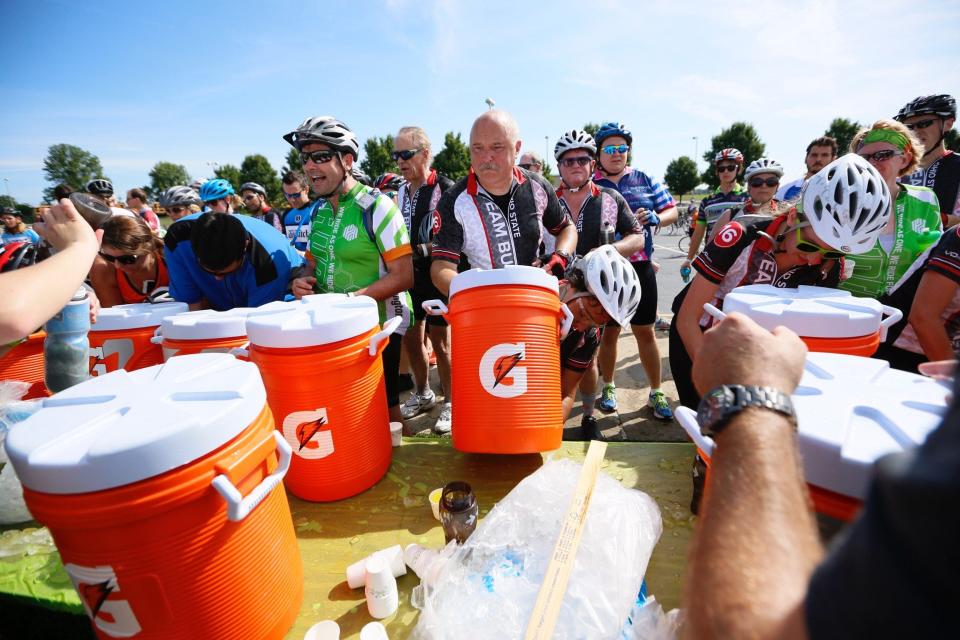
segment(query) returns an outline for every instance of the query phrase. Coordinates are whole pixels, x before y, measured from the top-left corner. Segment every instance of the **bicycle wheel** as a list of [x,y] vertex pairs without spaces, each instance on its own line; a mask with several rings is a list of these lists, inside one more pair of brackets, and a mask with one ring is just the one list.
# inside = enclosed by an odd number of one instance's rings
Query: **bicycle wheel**
[[688,251],[690,244],[690,237],[684,233],[678,241],[678,249],[685,253]]

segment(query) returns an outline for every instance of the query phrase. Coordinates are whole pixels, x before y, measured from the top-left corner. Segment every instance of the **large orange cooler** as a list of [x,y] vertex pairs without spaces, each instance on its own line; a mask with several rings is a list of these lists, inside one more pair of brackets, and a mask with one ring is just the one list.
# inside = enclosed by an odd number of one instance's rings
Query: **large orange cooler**
[[430,312],[444,314],[451,327],[452,374],[452,443],[457,450],[468,452],[495,453],[527,453],[553,450],[561,445],[563,427],[560,384],[559,340],[573,322],[570,312],[559,300],[557,279],[534,267],[509,266],[494,270],[472,269],[454,276],[450,288],[449,309],[438,301],[426,301],[423,306]]
[[[927,377],[890,368],[886,361],[851,355],[810,352],[800,384],[792,397],[798,420],[797,441],[810,494],[817,512],[844,521],[852,520],[858,512],[867,493],[873,463],[883,455],[918,447],[939,424],[948,406],[949,386]],[[677,411],[677,420],[694,441],[708,465],[715,443],[701,435],[694,411],[681,406]]]
[[50,395],[44,383],[45,364],[43,344],[46,336],[45,332],[38,331],[27,338],[22,342],[10,348],[0,359],[0,380],[15,380],[25,382],[30,385],[26,393],[23,397],[24,400],[44,397]]
[[381,354],[401,319],[390,320],[381,330],[377,302],[366,296],[349,297],[338,296],[331,298],[315,298],[282,311],[249,316],[246,331],[250,342],[248,358],[260,368],[267,391],[267,398],[283,437],[293,450],[293,461],[285,482],[289,491],[302,499],[314,501],[334,501],[357,494],[371,487],[383,477],[390,465],[392,449]]
[[142,303],[120,305],[100,310],[96,323],[92,325],[88,335],[90,346],[90,376],[96,376],[120,369],[131,371],[161,363],[164,359],[161,347],[151,340],[164,318],[187,312],[188,304],[180,302]]
[[43,401],[41,410],[11,430],[6,440],[7,452],[23,484],[25,502],[36,519],[49,527],[66,569],[100,638],[189,639],[282,638],[295,620],[302,600],[302,567],[286,495],[281,483],[290,461],[290,447],[276,434],[257,367],[223,354],[201,354],[172,359],[168,363],[132,372],[120,370],[88,380]]
[[796,288],[780,288],[764,284],[736,287],[723,300],[723,313],[738,312],[748,316],[764,328],[771,330],[777,326],[783,326],[796,332],[806,344],[810,351],[838,353],[863,356],[872,356],[886,336],[887,329],[901,319],[902,312],[870,298],[856,297],[844,290],[803,285]]

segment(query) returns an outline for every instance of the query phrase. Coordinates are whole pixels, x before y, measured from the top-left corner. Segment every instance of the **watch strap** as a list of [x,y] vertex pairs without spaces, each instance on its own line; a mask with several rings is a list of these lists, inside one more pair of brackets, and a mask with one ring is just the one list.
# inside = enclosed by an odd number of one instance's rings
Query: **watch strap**
[[721,385],[704,396],[698,416],[702,435],[713,437],[724,429],[735,415],[748,408],[755,407],[767,409],[787,417],[796,429],[796,414],[790,396],[775,388],[752,385]]

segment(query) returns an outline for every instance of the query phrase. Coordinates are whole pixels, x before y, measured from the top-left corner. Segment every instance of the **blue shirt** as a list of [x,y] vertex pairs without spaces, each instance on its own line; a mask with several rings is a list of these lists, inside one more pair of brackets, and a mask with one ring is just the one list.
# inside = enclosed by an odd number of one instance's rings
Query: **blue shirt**
[[[595,174],[594,181],[598,186],[611,188],[619,191],[634,213],[640,208],[658,213],[675,206],[675,202],[668,190],[657,180],[636,169],[632,169],[621,177],[618,183],[613,182],[599,173]],[[628,258],[633,262],[650,261],[653,251],[653,225],[644,225],[645,242],[643,251],[638,252]]]
[[302,252],[306,251],[308,244],[312,218],[318,206],[322,204],[322,199],[308,204],[301,208],[297,209],[288,209],[283,215],[283,223],[286,237],[293,245],[297,249]]
[[248,216],[234,216],[242,223],[250,237],[251,243],[240,268],[220,280],[200,267],[190,241],[192,226],[202,213],[197,213],[182,218],[170,226],[165,237],[165,257],[170,279],[170,295],[176,300],[190,304],[205,298],[212,309],[227,310],[237,307],[255,307],[284,298],[293,275],[304,261],[284,235],[266,223]]
[[40,241],[40,237],[36,232],[29,228],[26,228],[23,232],[11,233],[4,231],[2,235],[0,235],[0,245],[3,245],[14,242],[26,241],[32,243],[30,244],[38,245]]

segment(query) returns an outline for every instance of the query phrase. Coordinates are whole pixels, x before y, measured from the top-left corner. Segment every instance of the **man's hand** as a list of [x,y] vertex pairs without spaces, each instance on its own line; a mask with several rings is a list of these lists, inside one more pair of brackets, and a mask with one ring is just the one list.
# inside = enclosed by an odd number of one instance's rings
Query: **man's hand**
[[[545,263],[543,263],[542,268],[545,272],[558,278],[562,278],[569,263],[569,258],[558,251],[550,255]],[[534,266],[538,266],[535,262]]]
[[694,358],[692,377],[699,394],[703,394],[720,385],[732,384],[767,386],[775,388],[787,394],[793,394],[802,376],[807,348],[795,333],[783,327],[777,327],[770,333],[742,314],[732,313],[717,325],[704,333],[702,346]]
[[296,277],[292,282],[291,293],[298,299],[299,299],[306,295],[310,295],[314,293],[314,286],[316,282],[316,278],[312,276]]

